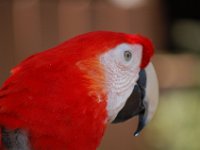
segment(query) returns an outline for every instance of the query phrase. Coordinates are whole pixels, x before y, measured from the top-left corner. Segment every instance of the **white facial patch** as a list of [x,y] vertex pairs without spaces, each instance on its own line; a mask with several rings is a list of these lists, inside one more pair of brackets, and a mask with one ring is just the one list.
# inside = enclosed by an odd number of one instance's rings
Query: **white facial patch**
[[107,107],[108,117],[109,122],[112,122],[115,118],[119,112],[124,106],[128,98],[131,94],[136,83],[139,77],[140,65],[142,57],[142,45],[138,44],[128,44],[124,43],[119,45],[100,56],[100,61],[103,65],[105,69],[106,83],[108,95]]

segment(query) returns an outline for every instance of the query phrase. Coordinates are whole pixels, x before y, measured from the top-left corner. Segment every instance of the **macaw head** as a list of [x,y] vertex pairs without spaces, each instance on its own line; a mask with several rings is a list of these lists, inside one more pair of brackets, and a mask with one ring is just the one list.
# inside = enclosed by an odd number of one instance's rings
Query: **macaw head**
[[[100,102],[106,99],[107,107],[106,105],[107,113],[107,121],[111,123],[117,123],[125,121],[135,116],[139,116],[139,120],[138,127],[134,135],[137,136],[144,127],[152,118],[156,109],[158,101],[158,86],[156,74],[152,64],[149,62],[153,54],[153,46],[149,39],[142,36],[129,34],[104,31],[100,31],[96,32],[92,32],[81,35],[68,41],[74,44],[71,47],[73,55],[79,55],[79,60],[76,60],[76,64],[83,73],[85,78],[88,79],[86,83],[89,90],[88,94]],[[76,46],[78,42],[79,47]],[[76,54],[75,49],[78,51]],[[69,45],[68,49],[70,49]]]

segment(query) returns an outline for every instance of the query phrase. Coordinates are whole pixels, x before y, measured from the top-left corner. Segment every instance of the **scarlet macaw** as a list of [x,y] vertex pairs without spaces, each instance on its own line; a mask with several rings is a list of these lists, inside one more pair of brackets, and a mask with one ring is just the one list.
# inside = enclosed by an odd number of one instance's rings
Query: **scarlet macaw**
[[12,150],[95,150],[98,146],[108,123],[116,123],[124,121],[134,116],[139,115],[139,123],[135,135],[138,135],[141,130],[152,117],[157,105],[158,95],[158,89],[155,72],[150,61],[153,54],[153,47],[151,42],[145,37],[138,35],[129,34],[106,31],[96,31],[77,36],[55,47],[36,54],[24,60],[11,71],[11,75],[0,90],[0,105],[1,149]]

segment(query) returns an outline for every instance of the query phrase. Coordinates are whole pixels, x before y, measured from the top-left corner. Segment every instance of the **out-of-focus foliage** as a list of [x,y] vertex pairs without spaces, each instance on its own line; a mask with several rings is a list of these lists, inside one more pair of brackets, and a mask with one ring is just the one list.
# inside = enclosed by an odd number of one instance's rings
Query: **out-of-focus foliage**
[[[150,126],[148,126],[147,134],[146,135],[146,139],[148,143],[155,143],[150,145],[154,150],[200,150],[200,89],[185,89],[183,90],[178,90],[170,92],[166,92],[161,96],[161,100],[158,109],[157,114]],[[147,137],[153,134],[153,139]]]

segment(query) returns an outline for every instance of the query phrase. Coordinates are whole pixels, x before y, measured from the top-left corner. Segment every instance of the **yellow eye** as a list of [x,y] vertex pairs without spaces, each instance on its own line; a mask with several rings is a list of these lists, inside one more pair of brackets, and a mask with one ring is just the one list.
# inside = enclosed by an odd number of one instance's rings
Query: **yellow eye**
[[128,51],[124,51],[124,58],[126,61],[130,61],[132,57],[132,53],[131,52],[127,50]]

